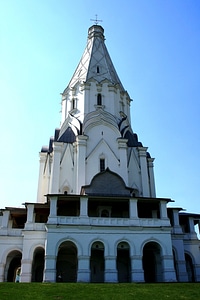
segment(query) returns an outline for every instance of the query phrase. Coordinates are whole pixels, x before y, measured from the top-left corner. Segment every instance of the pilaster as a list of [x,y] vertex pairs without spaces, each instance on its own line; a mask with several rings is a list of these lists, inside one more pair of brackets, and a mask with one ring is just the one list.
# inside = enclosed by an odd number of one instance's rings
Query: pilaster
[[106,256],[105,259],[105,270],[104,274],[105,274],[104,282],[105,282],[109,283],[107,282],[117,283],[118,281],[118,274],[116,266],[116,256]]
[[118,143],[119,154],[120,162],[120,174],[126,184],[127,186],[128,184],[128,180],[127,163],[127,144],[128,140],[127,139],[119,138],[117,139]]
[[149,175],[150,185],[150,197],[154,198],[155,196],[156,198],[155,180],[154,175],[154,166],[153,161],[154,163],[154,158],[147,158],[147,162]]
[[61,153],[62,149],[62,143],[56,142],[54,142],[53,145],[53,155],[52,170],[51,174],[50,189],[50,193],[53,194],[58,194],[59,190],[59,186],[60,170]]
[[47,153],[45,152],[40,152],[39,170],[38,189],[37,196],[37,201],[38,203],[42,203],[45,202],[44,189],[44,174],[45,164],[47,156]]
[[90,256],[84,255],[83,256],[79,256],[78,259],[78,265],[77,278],[77,282],[90,282]]
[[84,184],[85,186],[85,167],[86,149],[88,136],[80,135],[76,137],[76,181],[75,179],[76,185],[76,193],[80,193],[81,188]]
[[135,255],[131,256],[131,282],[144,282],[144,274],[142,262],[142,256],[140,255]]
[[56,282],[56,256],[54,255],[45,255],[45,261],[44,276],[43,281],[46,282]]
[[4,282],[5,281],[4,278],[4,272],[5,264],[4,263],[0,263],[0,282]]
[[5,228],[3,229],[8,228],[8,224],[10,215],[10,211],[8,210],[4,210],[3,213],[2,224],[2,228]]
[[52,223],[56,224],[57,222],[57,198],[59,197],[55,196],[50,196],[50,212],[48,220],[48,223]]
[[177,281],[176,276],[176,274],[174,268],[173,256],[171,255],[165,255],[162,257],[163,271],[163,281],[166,282],[175,282]]
[[142,189],[143,197],[150,197],[149,180],[148,176],[147,163],[147,153],[146,153],[148,148],[146,147],[137,147],[138,151],[140,163],[141,173]]
[[[20,279],[21,277],[21,282],[31,282],[31,281],[32,273],[31,275],[32,267],[32,260],[30,259],[26,259],[22,257],[21,264],[21,274]],[[24,254],[24,251],[23,252]]]
[[34,204],[28,204],[27,207],[27,223],[33,223],[34,221]]

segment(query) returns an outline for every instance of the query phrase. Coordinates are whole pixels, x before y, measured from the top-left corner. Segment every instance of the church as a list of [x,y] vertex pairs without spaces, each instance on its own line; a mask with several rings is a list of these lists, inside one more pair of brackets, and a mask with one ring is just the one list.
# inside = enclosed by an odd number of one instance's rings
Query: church
[[56,128],[53,136],[49,141],[49,145],[42,147],[40,153],[37,201],[33,203],[24,203],[22,207],[6,207],[0,209],[0,282],[15,282],[20,267],[20,282],[74,282],[111,283],[134,282],[138,283],[149,282],[200,282],[200,242],[194,227],[199,225],[200,215],[186,212],[180,207],[170,207],[171,199],[165,198],[157,198],[154,177],[154,159],[132,129],[130,111],[131,99],[119,78],[105,44],[104,29],[98,23],[89,27],[86,47],[76,69],[62,95],[62,112],[60,128]]

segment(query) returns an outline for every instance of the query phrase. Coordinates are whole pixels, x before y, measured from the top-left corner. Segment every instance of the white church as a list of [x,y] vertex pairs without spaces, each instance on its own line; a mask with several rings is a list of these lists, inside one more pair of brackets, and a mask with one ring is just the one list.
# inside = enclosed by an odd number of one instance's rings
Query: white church
[[5,207],[0,210],[0,282],[15,282],[17,269],[21,267],[20,282],[102,282],[106,283],[137,282],[200,282],[200,242],[194,227],[199,225],[200,215],[184,212],[181,207],[170,207],[171,198],[156,198],[153,164],[154,160],[133,131],[131,127],[130,111],[131,99],[120,81],[105,44],[104,30],[99,24],[89,27],[86,47],[78,65],[69,83],[62,93],[62,116],[60,128],[55,130],[54,136],[50,139],[48,147],[41,147],[40,158],[37,203],[24,203],[24,207]]

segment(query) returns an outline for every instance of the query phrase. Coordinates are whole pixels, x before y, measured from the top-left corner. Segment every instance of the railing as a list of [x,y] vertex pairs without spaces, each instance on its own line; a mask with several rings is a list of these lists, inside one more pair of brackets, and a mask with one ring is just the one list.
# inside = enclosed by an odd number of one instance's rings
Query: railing
[[113,218],[91,217],[78,217],[60,216],[56,216],[58,217],[50,218],[48,220],[48,224],[65,225],[81,225],[102,226],[128,226],[149,227],[155,227],[170,226],[170,222],[169,219],[163,219],[151,218],[147,219],[137,218],[133,219],[129,218]]
[[24,229],[9,228],[0,228],[0,236],[21,236],[22,234],[22,230]]

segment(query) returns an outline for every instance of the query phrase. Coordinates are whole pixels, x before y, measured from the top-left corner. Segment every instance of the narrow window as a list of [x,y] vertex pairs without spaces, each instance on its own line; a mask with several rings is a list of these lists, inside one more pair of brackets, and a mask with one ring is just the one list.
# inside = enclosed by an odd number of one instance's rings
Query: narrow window
[[97,68],[97,73],[100,73],[100,70],[98,65]]
[[75,109],[75,98],[73,98],[72,101],[72,109]]
[[97,105],[102,105],[102,95],[99,93],[97,96]]
[[102,158],[100,160],[100,172],[103,172],[105,169],[105,160],[106,159]]

